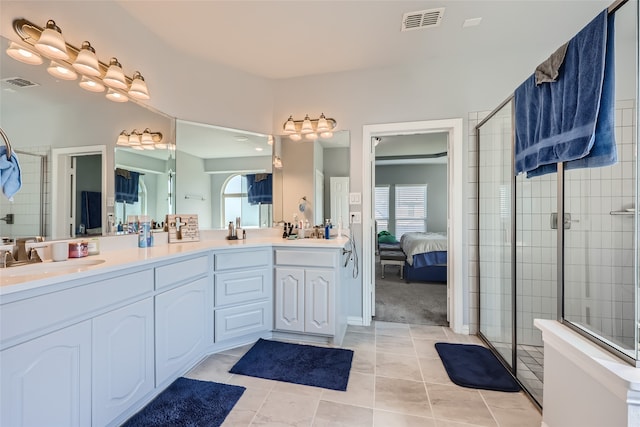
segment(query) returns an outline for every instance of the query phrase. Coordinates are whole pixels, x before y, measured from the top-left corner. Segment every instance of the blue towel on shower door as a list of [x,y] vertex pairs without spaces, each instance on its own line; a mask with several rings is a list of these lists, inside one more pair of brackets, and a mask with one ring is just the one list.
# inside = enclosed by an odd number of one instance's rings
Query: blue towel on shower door
[[[528,177],[555,172],[557,162],[568,162],[567,168],[603,166],[613,164],[617,160],[613,128],[614,116],[614,95],[613,18],[605,9],[574,37],[570,40],[558,81],[536,85],[534,73],[515,91],[515,120],[516,126],[515,173],[527,172]],[[577,163],[570,163],[579,159],[584,159]]]
[[6,146],[0,144],[0,187],[7,198],[11,201],[13,201],[13,196],[20,190],[22,183],[21,171],[18,159],[15,152],[10,153],[12,158],[8,159],[6,154],[7,150]]

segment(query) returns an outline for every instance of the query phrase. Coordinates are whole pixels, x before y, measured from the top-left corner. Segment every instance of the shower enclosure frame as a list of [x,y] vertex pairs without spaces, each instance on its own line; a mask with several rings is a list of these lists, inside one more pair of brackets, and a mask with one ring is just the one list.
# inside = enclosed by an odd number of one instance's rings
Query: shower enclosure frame
[[[517,350],[518,343],[517,288],[517,240],[516,191],[515,160],[511,155],[511,175],[510,179],[511,213],[511,276],[510,280],[511,306],[511,359],[510,364],[482,331],[482,292],[480,253],[479,250],[475,273],[479,280],[477,303],[478,308],[477,313],[478,335],[512,374],[532,400],[541,408],[541,404],[522,383],[518,377]],[[637,330],[633,357],[611,345],[594,331],[579,327],[565,318],[565,250],[564,221],[559,221],[556,236],[557,248],[557,276],[556,280],[557,290],[557,307],[556,320],[633,366],[640,367],[638,336]],[[507,105],[511,102],[511,153],[515,153],[515,129],[514,94],[512,94],[475,126],[475,141],[477,152],[476,184],[477,188],[476,224],[478,245],[480,245],[481,224],[480,171],[480,129]],[[556,181],[557,185],[557,214],[560,219],[564,218],[565,210],[565,174],[563,163],[557,163]],[[637,231],[640,224],[640,216],[636,211],[634,222],[635,226],[634,245],[635,256],[634,269],[635,292],[634,301],[636,324],[638,324],[638,280],[640,269],[637,259],[639,239]],[[636,139],[635,156],[640,157],[638,145],[640,130],[638,126],[638,111],[640,92],[640,78],[636,76],[635,110],[636,114]],[[614,13],[629,0],[618,0],[608,7],[608,13]],[[636,165],[635,187],[635,201],[640,200],[640,190],[638,184],[638,165]],[[640,69],[640,52],[636,57],[637,69]]]

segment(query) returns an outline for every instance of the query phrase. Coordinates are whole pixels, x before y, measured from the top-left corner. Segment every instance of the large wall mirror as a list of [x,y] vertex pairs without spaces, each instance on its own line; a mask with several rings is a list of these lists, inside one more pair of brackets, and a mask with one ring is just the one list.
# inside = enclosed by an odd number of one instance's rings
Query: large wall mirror
[[115,173],[114,222],[117,232],[124,232],[124,224],[128,224],[130,216],[148,216],[155,229],[162,229],[167,214],[175,213],[175,172],[176,168],[175,155],[175,144],[162,142],[160,148],[146,149],[117,146],[115,152]]
[[330,219],[333,225],[341,224],[345,229],[349,225],[350,132],[345,130],[333,132],[333,137],[295,141],[286,136],[278,136],[275,141],[274,154],[281,162],[283,168],[275,170],[275,198],[279,201],[275,206],[274,217],[277,221],[294,222],[297,218],[312,225],[322,225],[326,219]]
[[[176,213],[198,214],[200,229],[220,229],[239,216],[244,228],[264,228],[283,221],[290,222],[294,220],[294,215],[301,220],[308,220],[310,225],[319,224],[330,217],[335,225],[341,219],[346,226],[348,220],[349,164],[349,148],[350,140],[348,131],[335,132],[333,137],[327,139],[292,141],[286,136],[271,136],[240,130],[178,120],[176,124]],[[304,199],[305,211],[300,213],[300,202]]]
[[[107,100],[103,93],[92,93],[79,88],[79,80],[67,81],[56,79],[47,73],[47,64],[28,65],[9,58],[4,52],[10,41],[1,37],[2,51],[0,65],[1,90],[0,105],[0,125],[8,136],[21,163],[23,186],[11,202],[0,194],[0,236],[4,238],[24,237],[42,235],[49,239],[62,239],[88,233],[101,234],[106,232],[107,212],[113,212],[115,168],[114,150],[117,138],[121,131],[143,130],[148,128],[155,132],[161,132],[168,142],[175,141],[175,121],[170,117],[132,102],[116,103]],[[148,157],[144,156],[133,157],[125,163],[133,169],[139,160],[142,169],[148,168],[148,162],[142,162],[141,157]],[[149,206],[165,203],[167,195],[161,192],[159,196],[164,202],[148,202]]]
[[267,135],[199,123],[177,120],[176,125],[176,172],[178,177],[176,181],[176,212],[182,214],[198,214],[200,229],[224,229],[228,223],[240,216],[242,226],[248,228],[271,227],[273,220],[273,181],[272,152],[273,138]]

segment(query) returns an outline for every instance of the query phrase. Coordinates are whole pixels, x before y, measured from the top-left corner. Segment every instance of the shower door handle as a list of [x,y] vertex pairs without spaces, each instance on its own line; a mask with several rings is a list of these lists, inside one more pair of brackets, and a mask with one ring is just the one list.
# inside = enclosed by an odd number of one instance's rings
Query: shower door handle
[[[579,220],[572,220],[571,213],[565,213],[564,215],[563,224],[563,228],[566,229],[570,229],[571,227],[571,223],[574,222],[578,224]],[[554,213],[551,213],[550,221],[550,225],[551,229],[557,229],[558,227],[558,215],[556,212],[552,212]]]

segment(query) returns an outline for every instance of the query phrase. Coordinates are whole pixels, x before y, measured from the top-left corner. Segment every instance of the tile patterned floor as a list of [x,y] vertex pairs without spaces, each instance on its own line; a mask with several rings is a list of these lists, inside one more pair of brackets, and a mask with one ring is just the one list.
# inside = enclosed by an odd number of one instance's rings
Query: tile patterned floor
[[245,346],[210,356],[189,373],[187,377],[245,386],[245,392],[225,421],[224,427],[277,426],[414,427],[465,427],[482,426],[505,427],[540,427],[541,415],[524,393],[504,393],[470,389],[457,386],[450,381],[434,347],[435,341],[482,344],[475,336],[456,335],[447,327],[375,322],[369,327],[349,326],[342,347],[354,350],[354,358],[347,391],[341,392],[232,374],[227,372],[251,346]]
[[544,359],[543,346],[518,345],[517,352],[517,375],[520,380],[538,402],[542,403],[543,399],[543,369]]

